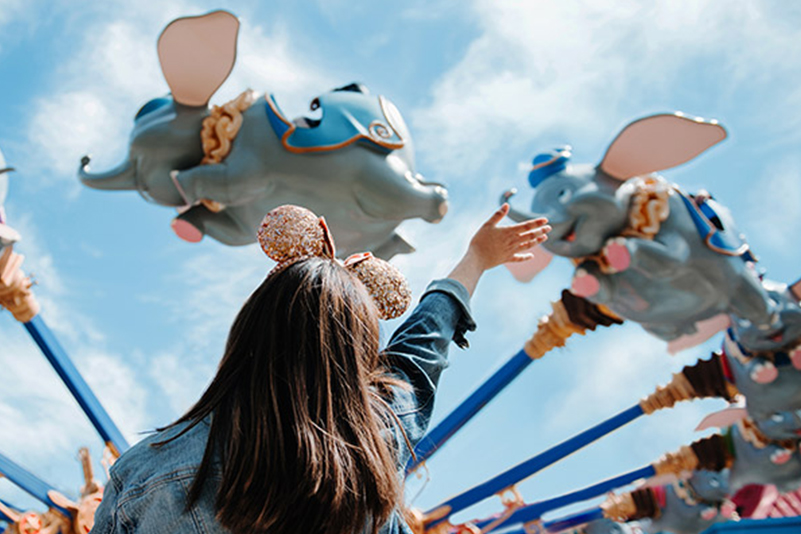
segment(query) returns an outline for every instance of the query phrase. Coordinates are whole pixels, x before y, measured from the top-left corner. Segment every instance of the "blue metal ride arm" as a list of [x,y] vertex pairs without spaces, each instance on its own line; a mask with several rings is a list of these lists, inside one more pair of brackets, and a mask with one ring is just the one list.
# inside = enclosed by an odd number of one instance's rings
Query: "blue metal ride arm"
[[36,315],[31,321],[24,323],[26,329],[47,358],[102,438],[118,455],[126,451],[130,446],[63,349],[40,315]]
[[46,483],[15,463],[4,455],[0,454],[0,473],[17,486],[50,508],[54,508],[68,517],[72,515],[68,510],[59,506],[51,500],[48,494],[53,488]]
[[521,373],[532,361],[533,361],[522,349],[473,392],[420,441],[415,448],[413,457],[407,465],[406,472],[407,476],[413,472],[424,462],[428,459],[449,439],[456,433],[489,402]]
[[[542,522],[541,531],[557,533],[587,524],[591,522],[605,518],[602,508],[595,508],[567,516],[556,520]],[[507,530],[504,534],[531,534],[524,528]]]
[[[643,478],[654,476],[656,472],[652,465],[646,466],[576,491],[528,505],[517,510],[506,519],[493,526],[490,533],[503,527],[518,524],[525,524],[540,519],[545,513],[586,500],[594,498]],[[496,519],[487,519],[476,523],[477,527],[482,529],[492,523]]]
[[642,407],[637,404],[585,431],[515,466],[487,481],[471,488],[428,511],[427,515],[448,506],[448,513],[440,519],[431,522],[427,527],[433,526],[445,520],[454,514],[510,487],[524,479],[553,464],[600,438],[636,419],[644,414]]

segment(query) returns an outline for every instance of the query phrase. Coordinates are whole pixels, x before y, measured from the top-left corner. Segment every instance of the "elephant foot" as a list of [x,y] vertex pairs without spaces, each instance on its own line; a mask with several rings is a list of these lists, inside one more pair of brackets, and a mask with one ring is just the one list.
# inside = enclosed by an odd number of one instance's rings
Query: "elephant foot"
[[759,384],[767,384],[775,381],[778,376],[778,371],[774,364],[768,361],[756,364],[750,374],[750,379]]
[[793,452],[789,450],[785,449],[780,449],[770,455],[770,460],[773,464],[777,465],[781,465],[787,463],[791,459]]
[[598,279],[583,269],[578,269],[574,275],[571,287],[571,292],[580,297],[587,298],[597,295],[600,290],[600,283]]
[[181,239],[187,242],[194,243],[200,242],[202,239],[204,234],[200,230],[190,223],[188,221],[176,218],[171,222],[171,226],[175,234]]
[[791,350],[789,356],[793,366],[796,370],[801,370],[801,345]]
[[720,512],[723,517],[728,519],[732,519],[737,511],[737,507],[735,503],[731,501],[727,500],[720,506]]
[[631,263],[631,255],[627,247],[625,238],[619,237],[608,240],[601,253],[606,260],[606,264],[610,273],[615,273],[627,270]]
[[704,521],[709,521],[717,517],[718,513],[717,508],[709,506],[705,508],[701,511],[700,516]]

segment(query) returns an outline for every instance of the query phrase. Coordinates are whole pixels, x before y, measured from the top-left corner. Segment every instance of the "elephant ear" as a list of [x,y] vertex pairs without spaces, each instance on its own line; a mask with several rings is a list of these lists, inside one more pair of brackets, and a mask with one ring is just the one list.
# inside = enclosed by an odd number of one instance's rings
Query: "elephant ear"
[[619,180],[625,180],[678,166],[692,159],[727,137],[725,129],[715,121],[689,117],[678,112],[674,114],[660,114],[636,120],[624,128],[610,145],[600,165],[601,170],[608,175]]
[[529,282],[548,266],[554,256],[539,245],[530,250],[525,251],[534,254],[531,259],[521,262],[506,263],[505,266],[517,281],[525,283]]
[[239,27],[239,20],[227,11],[215,11],[205,15],[179,18],[173,21],[165,28],[159,38],[157,48],[162,71],[171,90],[174,100],[187,106],[206,106],[211,97],[227,78],[233,67],[236,57],[236,46]]
[[719,428],[725,428],[731,426],[748,417],[748,412],[743,406],[733,405],[724,409],[705,416],[695,429],[695,431],[701,431],[716,427]]
[[801,302],[801,279],[790,285],[789,289],[791,293],[796,300],[796,301]]
[[696,331],[694,334],[684,335],[674,340],[668,342],[668,353],[674,355],[682,351],[699,345],[712,337],[719,332],[723,331],[730,326],[730,319],[728,315],[724,314],[720,314],[695,323]]

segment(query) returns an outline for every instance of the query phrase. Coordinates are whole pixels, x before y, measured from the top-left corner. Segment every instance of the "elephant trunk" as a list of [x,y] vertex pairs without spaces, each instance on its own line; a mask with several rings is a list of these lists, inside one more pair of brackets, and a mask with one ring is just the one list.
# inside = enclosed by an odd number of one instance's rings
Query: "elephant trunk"
[[106,172],[98,173],[92,173],[87,170],[90,160],[89,156],[84,156],[79,167],[78,175],[83,184],[89,187],[102,190],[137,190],[136,175],[136,168],[132,161],[129,159],[116,167]]
[[517,190],[513,188],[501,194],[500,201],[501,204],[508,203],[510,208],[507,216],[516,222],[522,222],[540,217],[539,216],[530,212],[516,209],[512,204],[510,200],[513,196],[517,194]]

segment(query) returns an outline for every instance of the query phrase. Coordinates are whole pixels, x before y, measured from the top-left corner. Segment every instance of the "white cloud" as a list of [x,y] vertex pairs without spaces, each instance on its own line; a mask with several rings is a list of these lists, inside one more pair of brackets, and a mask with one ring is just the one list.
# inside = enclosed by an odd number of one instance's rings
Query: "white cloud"
[[777,251],[795,251],[797,236],[793,229],[801,228],[801,158],[792,155],[767,165],[761,177],[755,181],[750,193],[750,207],[749,220],[753,221],[752,226],[756,229],[762,243]]
[[[593,336],[592,356],[583,358],[581,364],[574,369],[573,377],[577,386],[551,403],[554,407],[549,425],[551,431],[561,430],[560,425],[568,421],[575,423],[577,417],[589,423],[611,414],[620,407],[633,404],[653,390],[653,384],[668,382],[672,373],[681,368],[681,360],[667,356],[665,343],[639,329],[635,324],[615,328],[616,331],[600,337],[600,332],[587,332],[586,337]],[[692,354],[691,361],[698,355]],[[684,426],[694,427],[693,423]],[[587,345],[586,341],[579,346]],[[578,344],[578,339],[572,342]]]
[[0,441],[3,453],[19,462],[25,460],[34,463],[46,460],[54,454],[63,453],[76,440],[93,432],[85,418],[81,417],[76,406],[63,385],[32,342],[23,338],[21,324],[16,332],[12,331],[12,321],[7,313],[3,313],[3,349],[0,353],[0,364],[4,370],[4,381],[0,403]]
[[[525,2],[476,0],[472,5],[480,22],[481,35],[472,42],[462,60],[442,76],[433,89],[430,104],[414,115],[419,145],[438,170],[460,173],[482,166],[500,150],[507,150],[538,136],[558,138],[566,132],[574,132],[573,139],[608,138],[610,125],[618,125],[620,109],[637,109],[639,102],[663,102],[670,107],[673,94],[681,91],[683,76],[715,76],[730,93],[746,80],[776,94],[780,101],[791,102],[796,83],[788,83],[788,76],[797,81],[797,71],[783,59],[798,39],[797,27],[777,26],[765,3],[755,2],[735,5],[684,0],[644,3],[632,1],[550,2]],[[738,27],[736,39],[730,30]]]
[[25,4],[24,0],[0,0],[0,27],[10,22],[23,11]]
[[[148,5],[123,3],[110,19],[93,21],[71,60],[57,69],[53,81],[58,91],[48,90],[34,102],[32,115],[26,130],[30,158],[38,171],[49,171],[51,179],[74,184],[73,195],[80,189],[75,175],[81,155],[92,154],[95,169],[101,169],[116,164],[128,153],[126,144],[136,111],[146,102],[169,91],[159,66],[155,46],[159,33],[172,17],[206,12],[178,0],[156,9]],[[275,91],[289,105],[284,108],[306,110],[311,97],[331,87],[330,79],[320,67],[299,56],[291,47],[289,35],[278,23],[269,28],[249,24],[245,18],[240,30],[237,63],[230,78],[212,99],[212,103],[223,103],[250,87],[258,91]]]
[[261,282],[271,267],[271,261],[255,246],[231,249],[215,243],[210,251],[200,252],[184,260],[179,272],[181,276],[169,276],[169,282],[183,298],[179,300],[150,294],[147,299],[171,309],[176,320],[169,326],[183,333],[173,344],[149,359],[149,377],[160,389],[160,394],[167,398],[174,416],[183,413],[198,399],[203,389],[212,378],[222,355],[229,328],[235,316],[247,297]]
[[[0,310],[0,366],[3,370],[3,383],[0,391],[0,448],[3,453],[41,477],[67,491],[77,489],[80,472],[79,464],[74,458],[79,446],[90,446],[96,461],[100,458],[101,440],[73,397],[23,327],[6,312]],[[130,442],[139,440],[138,433],[148,421],[145,389],[124,356],[107,352],[105,337],[92,318],[84,316],[69,303],[74,294],[72,278],[63,274],[51,253],[42,246],[39,236],[42,227],[23,214],[14,221],[23,238],[14,248],[26,257],[21,269],[40,282],[32,289],[42,307],[41,317],[51,329],[91,389]],[[66,486],[63,480],[75,480],[75,488]]]
[[336,83],[333,76],[327,72],[325,67],[299,55],[291,46],[292,37],[286,28],[279,24],[266,28],[260,25],[251,24],[248,19],[244,19],[240,32],[236,67],[215,101],[222,102],[234,97],[247,88],[260,92],[274,92],[283,112],[293,117],[297,114],[308,112],[308,107],[312,98],[334,87]]

